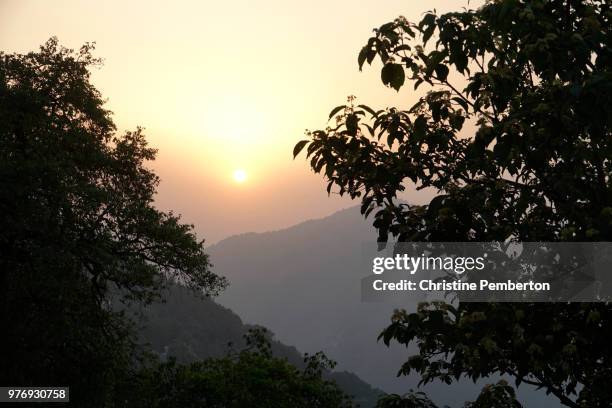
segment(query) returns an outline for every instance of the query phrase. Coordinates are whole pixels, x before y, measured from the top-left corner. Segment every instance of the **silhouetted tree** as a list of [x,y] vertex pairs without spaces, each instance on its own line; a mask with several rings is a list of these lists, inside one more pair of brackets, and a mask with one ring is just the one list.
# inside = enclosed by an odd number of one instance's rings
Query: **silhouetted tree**
[[464,408],[521,408],[522,406],[516,399],[516,395],[514,390],[505,380],[500,380],[498,383],[485,386],[476,401],[464,404]]
[[240,408],[244,407],[263,408],[336,408],[353,406],[350,398],[343,393],[334,382],[326,380],[321,375],[326,371],[334,367],[334,363],[321,353],[304,357],[305,368],[301,371],[284,359],[275,357],[271,354],[271,347],[267,332],[262,329],[252,329],[245,335],[247,346],[243,351],[229,353],[226,357],[208,359],[187,365],[179,365],[173,360],[157,364],[143,369],[123,395],[119,394],[122,399],[117,405],[135,408],[171,408],[175,407],[194,408]]
[[389,394],[380,398],[375,408],[438,408],[423,392],[411,392],[404,395],[394,394]]
[[[401,17],[378,28],[358,55],[359,68],[380,58],[382,83],[398,90],[409,80],[414,87],[429,86],[428,93],[409,109],[391,108],[376,111],[367,106],[352,103],[335,108],[329,116],[337,122],[329,128],[308,133],[309,138],[294,147],[294,157],[305,147],[313,171],[324,174],[329,182],[328,188],[361,200],[365,216],[376,210],[374,224],[383,243],[391,235],[402,241],[612,241],[612,108],[612,5],[609,1],[493,0],[478,9],[442,14],[428,12],[417,25]],[[513,376],[518,386],[523,382],[542,387],[569,407],[608,407],[612,392],[608,384],[612,374],[612,310],[607,304],[462,304],[457,308],[441,303],[421,305],[417,312],[398,311],[381,336],[386,343],[396,341],[403,344],[416,343],[419,352],[403,365],[400,373],[418,372],[424,383],[437,379],[450,383],[465,375],[475,380],[496,372]],[[418,189],[431,188],[438,192],[427,206],[402,204],[397,196],[408,184]]]
[[[505,380],[500,380],[498,383],[485,386],[476,401],[464,403],[464,408],[522,408],[522,405],[517,401],[514,389]],[[438,408],[423,392],[411,392],[404,395],[390,394],[381,397],[378,402],[376,408]],[[447,405],[442,408],[449,408]]]
[[205,294],[214,294],[225,286],[225,281],[210,271],[208,259],[191,226],[181,223],[178,216],[160,211],[152,204],[159,178],[146,167],[146,162],[155,158],[155,150],[149,148],[140,129],[119,136],[101,96],[91,83],[89,70],[101,62],[90,54],[94,45],[86,44],[77,52],[59,46],[53,37],[36,52],[25,54],[0,54],[0,325],[2,332],[0,383],[6,385],[67,385],[71,387],[72,406],[102,406],[132,364],[135,356],[128,322],[110,307],[110,293],[126,301],[148,302],[158,298],[167,281],[178,281]]

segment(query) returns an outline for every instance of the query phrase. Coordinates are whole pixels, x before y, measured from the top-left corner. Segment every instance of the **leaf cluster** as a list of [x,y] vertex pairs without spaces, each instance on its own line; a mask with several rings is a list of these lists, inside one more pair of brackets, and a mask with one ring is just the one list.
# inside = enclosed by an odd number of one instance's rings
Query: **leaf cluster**
[[[410,81],[414,89],[426,87],[426,93],[410,108],[391,107],[377,110],[362,104],[356,105],[353,99],[331,111],[332,124],[325,129],[307,132],[307,139],[295,145],[294,157],[304,150],[314,172],[325,175],[329,191],[361,200],[361,211],[366,217],[372,214],[380,243],[391,238],[415,242],[606,241],[612,239],[612,109],[612,4],[605,0],[491,0],[478,9],[438,14],[431,10],[417,24],[400,17],[377,28],[357,56],[359,68],[380,60],[382,84],[399,91]],[[424,304],[414,313],[398,312],[380,337],[388,344],[392,341],[407,345],[416,342],[419,352],[405,363],[399,373],[419,372],[424,382],[439,380],[449,383],[464,376],[476,380],[497,372],[515,377],[516,384],[529,383],[543,388],[569,407],[607,407],[612,396],[604,384],[609,383],[612,351],[607,344],[612,332],[612,315],[608,304],[460,304],[456,308],[442,304]],[[407,187],[436,192],[428,205],[410,205],[401,200]]]
[[[527,241],[548,240],[601,240],[612,235],[612,195],[610,185],[612,146],[610,105],[612,101],[611,42],[612,13],[609,2],[589,1],[535,1],[497,0],[478,9],[439,15],[429,11],[418,24],[399,18],[376,29],[358,56],[359,67],[378,59],[383,63],[382,82],[399,90],[407,79],[417,88],[427,85],[428,91],[409,110],[393,107],[377,110],[350,102],[331,111],[336,125],[307,133],[309,138],[296,144],[294,156],[305,148],[312,169],[329,180],[328,191],[361,199],[364,215],[377,208],[375,225],[383,242],[390,234],[402,240],[424,241],[503,240],[511,238]],[[408,187],[439,191],[428,207],[404,205],[397,197]]]

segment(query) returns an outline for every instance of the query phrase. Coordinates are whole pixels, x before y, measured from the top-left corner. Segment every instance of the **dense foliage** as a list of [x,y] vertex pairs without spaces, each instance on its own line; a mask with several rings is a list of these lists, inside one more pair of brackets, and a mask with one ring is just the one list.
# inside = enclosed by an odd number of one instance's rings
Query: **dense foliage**
[[465,404],[465,408],[522,408],[521,404],[516,399],[515,391],[508,383],[501,379],[498,383],[485,386],[483,390],[476,401]]
[[404,395],[394,394],[389,394],[380,398],[375,408],[437,408],[435,404],[422,392],[411,392]]
[[290,364],[286,359],[273,357],[270,344],[266,330],[252,329],[246,336],[247,347],[239,352],[233,352],[222,358],[211,358],[187,365],[179,365],[173,360],[155,365],[149,368],[143,369],[118,405],[122,406],[150,408],[196,407],[217,408],[240,408],[244,407],[263,408],[304,408],[353,407],[352,401],[334,383],[321,377],[325,371],[333,368],[334,364],[321,353],[304,357],[305,368],[301,370]]
[[122,299],[147,302],[159,297],[160,290],[168,281],[177,280],[206,294],[213,294],[225,286],[224,279],[212,273],[201,241],[196,239],[191,226],[181,223],[177,216],[157,210],[152,203],[159,178],[145,164],[155,158],[155,151],[148,147],[141,129],[118,135],[100,94],[91,84],[89,69],[100,62],[91,55],[92,45],[87,44],[76,52],[60,47],[56,39],[50,39],[39,51],[26,54],[0,54],[0,325],[3,329],[1,355],[0,383],[7,385],[71,385],[71,401],[89,406],[101,405],[132,364],[135,357],[128,321],[110,309],[109,295],[119,293]]
[[[381,81],[398,91],[408,80],[415,90],[428,85],[427,93],[408,109],[394,107],[380,110],[354,104],[354,99],[330,112],[335,125],[308,133],[309,138],[295,145],[294,157],[305,148],[313,171],[324,174],[329,182],[328,188],[361,200],[364,215],[373,212],[381,243],[391,235],[401,241],[608,241],[612,239],[612,6],[609,1],[585,0],[493,0],[478,9],[441,14],[429,11],[416,25],[401,17],[378,28],[358,55],[359,68],[378,59],[382,62]],[[419,372],[424,383],[436,379],[451,383],[465,375],[476,380],[494,372],[514,376],[517,385],[526,382],[543,388],[569,407],[607,407],[612,396],[608,383],[612,372],[612,309],[604,304],[461,304],[458,309],[446,304],[426,304],[415,312],[398,311],[382,336],[385,342],[416,343],[420,351],[403,365],[400,373]],[[407,205],[397,198],[407,185],[417,189],[428,188],[438,192],[427,206]]]
[[[246,348],[245,335],[253,326],[243,323],[240,317],[231,310],[220,305],[212,299],[202,299],[186,288],[172,285],[164,294],[164,302],[148,305],[142,310],[134,308],[133,312],[142,312],[142,316],[137,316],[142,327],[140,341],[148,344],[162,359],[171,356],[176,359],[176,363],[186,365],[209,359],[219,359],[227,356],[229,342],[233,349],[240,350]],[[383,392],[372,387],[354,374],[346,371],[324,369],[322,375],[323,379],[335,382],[344,393],[352,397],[353,402],[363,408],[373,408],[378,398]],[[266,338],[273,356],[278,359],[284,359],[298,370],[302,371],[308,368],[301,353],[294,347],[286,345],[274,338],[272,333],[268,331]]]
[[[522,405],[517,401],[515,391],[505,380],[500,380],[499,383],[486,385],[476,400],[472,402],[467,402],[462,406],[465,408],[522,408]],[[438,408],[423,392],[411,392],[404,395],[390,394],[381,397],[378,402],[376,408]],[[446,406],[443,408],[450,408]]]

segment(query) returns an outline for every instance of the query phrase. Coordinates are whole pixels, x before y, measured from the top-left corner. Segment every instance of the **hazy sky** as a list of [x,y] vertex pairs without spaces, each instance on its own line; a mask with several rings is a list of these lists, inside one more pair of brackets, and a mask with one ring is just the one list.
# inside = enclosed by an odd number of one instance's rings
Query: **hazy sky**
[[[153,166],[162,179],[157,201],[159,206],[183,214],[184,220],[195,224],[199,235],[211,243],[236,233],[277,229],[311,218],[323,216],[354,203],[336,196],[327,197],[321,176],[312,174],[303,158],[292,161],[292,147],[303,135],[305,129],[324,128],[329,111],[352,95],[373,107],[410,106],[416,99],[409,86],[398,94],[380,83],[379,66],[358,71],[356,55],[374,28],[402,14],[414,22],[427,10],[446,11],[468,6],[468,0],[308,1],[296,2],[271,0],[259,1],[55,1],[0,0],[0,49],[6,52],[24,52],[35,49],[54,34],[65,47],[76,48],[89,40],[97,43],[96,55],[105,59],[105,65],[93,73],[93,81],[107,99],[120,131],[143,125],[151,145],[160,149],[158,159]],[[242,184],[231,177],[236,169],[243,169],[248,178]],[[409,200],[420,201],[424,198],[409,194]]]

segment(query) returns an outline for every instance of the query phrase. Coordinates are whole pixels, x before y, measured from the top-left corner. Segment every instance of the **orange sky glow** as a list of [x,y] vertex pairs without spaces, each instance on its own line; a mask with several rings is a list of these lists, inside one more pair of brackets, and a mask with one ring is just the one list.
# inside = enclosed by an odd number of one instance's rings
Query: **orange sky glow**
[[[478,2],[463,0],[312,1],[290,2],[277,0],[249,1],[105,1],[101,2],[0,0],[0,50],[7,52],[25,52],[36,49],[54,34],[65,47],[76,48],[88,41],[96,41],[96,55],[104,59],[104,66],[93,71],[93,82],[108,100],[107,105],[121,131],[143,126],[151,145],[159,149],[158,159],[152,166],[162,179],[157,200],[158,207],[182,214],[184,221],[195,224],[199,236],[212,243],[236,233],[279,229],[307,219],[328,215],[336,210],[357,204],[337,196],[327,197],[322,176],[312,174],[303,158],[292,159],[292,146],[302,138],[305,129],[325,128],[329,110],[345,102],[348,95],[356,95],[359,102],[378,108],[389,106],[411,106],[417,98],[409,85],[399,93],[382,86],[378,66],[367,67],[360,73],[357,67],[357,53],[374,28],[401,15],[415,22],[428,10],[448,11],[477,6]],[[414,203],[424,201],[427,195],[409,192],[406,198]],[[235,173],[243,170],[244,180],[239,181]]]

